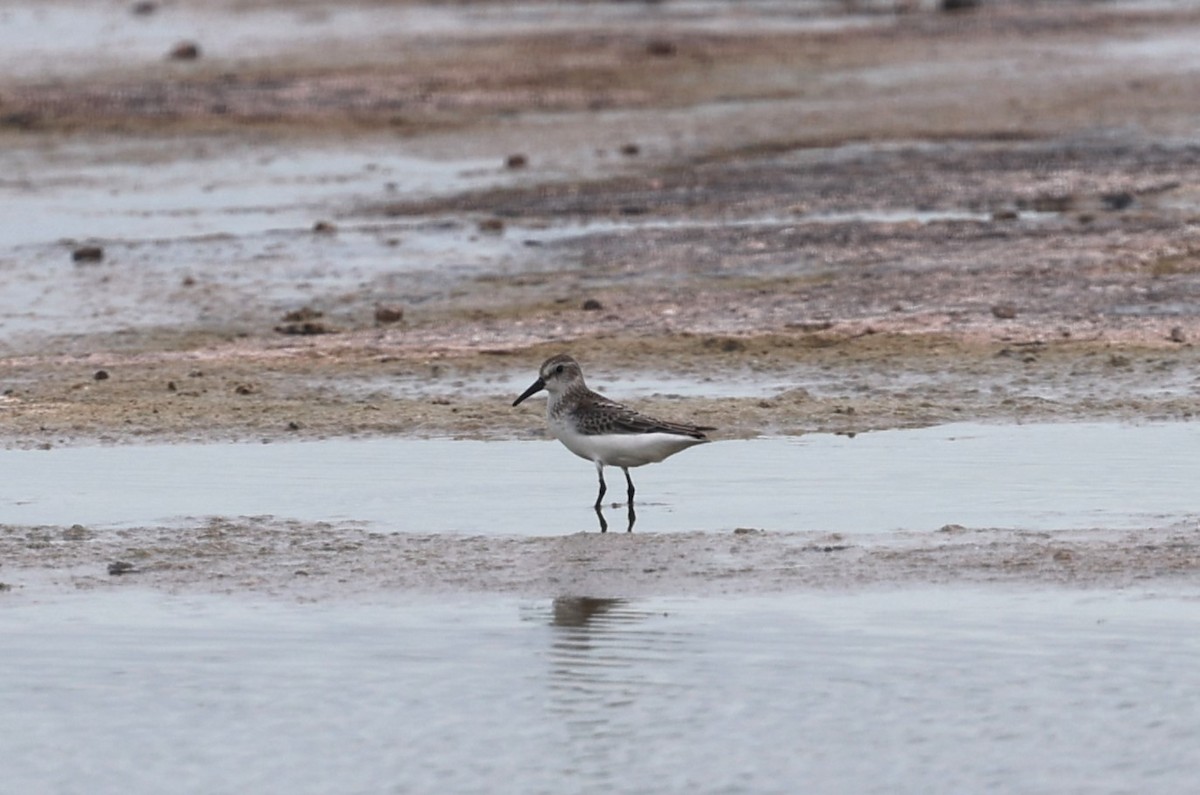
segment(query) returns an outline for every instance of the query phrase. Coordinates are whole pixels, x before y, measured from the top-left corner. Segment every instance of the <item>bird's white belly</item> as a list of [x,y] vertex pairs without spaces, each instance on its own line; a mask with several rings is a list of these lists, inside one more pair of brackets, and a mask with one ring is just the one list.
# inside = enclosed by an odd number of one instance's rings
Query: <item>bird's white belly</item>
[[569,450],[582,458],[608,466],[633,467],[659,462],[671,455],[689,447],[703,443],[702,440],[676,434],[661,433],[584,435],[567,425],[554,423],[551,427],[553,433]]

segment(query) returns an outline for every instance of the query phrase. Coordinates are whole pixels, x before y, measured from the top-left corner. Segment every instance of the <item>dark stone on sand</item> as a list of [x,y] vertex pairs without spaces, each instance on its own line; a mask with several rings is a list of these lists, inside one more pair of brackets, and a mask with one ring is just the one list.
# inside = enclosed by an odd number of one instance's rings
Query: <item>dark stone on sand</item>
[[583,302],[582,307],[583,311],[598,311],[603,309],[601,302],[593,298],[589,298]]
[[998,319],[1013,319],[1017,317],[1018,311],[1016,305],[1009,303],[1002,303],[991,306],[991,314]]
[[335,330],[320,319],[324,313],[308,305],[299,309],[288,312],[283,317],[284,323],[274,328],[277,333],[292,335],[315,335],[333,333]]
[[152,0],[140,0],[139,2],[135,2],[131,8],[131,12],[137,16],[148,16],[154,13],[158,10],[158,4]]
[[522,154],[513,154],[508,156],[505,162],[506,167],[510,169],[520,169],[526,167],[528,164],[528,159],[526,155]]
[[331,235],[337,233],[337,226],[331,222],[323,220],[321,220],[314,223],[312,230],[314,234],[327,235]]
[[334,333],[335,329],[323,322],[319,321],[304,321],[306,322],[287,323],[276,326],[274,330],[278,333],[289,335],[317,335]]
[[1134,201],[1134,195],[1126,191],[1102,194],[1101,199],[1106,208],[1113,211],[1121,211],[1126,209],[1132,205]]
[[646,44],[646,53],[655,57],[671,57],[676,54],[677,48],[674,42],[664,39],[652,39]]
[[123,561],[117,561],[109,564],[107,570],[109,575],[116,576],[137,572],[136,567],[131,563]]
[[283,316],[282,320],[286,322],[301,322],[313,320],[323,317],[323,311],[314,308],[310,306],[306,306],[288,312]]
[[941,5],[941,11],[952,12],[972,10],[978,8],[980,4],[980,0],[942,0]]
[[72,260],[76,263],[95,263],[103,261],[104,257],[104,250],[101,246],[89,245],[77,247],[72,253]]
[[488,218],[479,222],[478,227],[481,232],[492,234],[499,234],[503,233],[505,226],[504,221],[498,218]]
[[1186,342],[1186,336],[1182,327],[1177,326],[1170,329],[1169,340],[1176,343],[1182,343]]
[[640,147],[634,143],[627,143],[622,145],[619,150],[622,155],[631,157],[640,154]]
[[394,324],[403,320],[404,314],[403,309],[399,307],[385,306],[376,306],[374,313],[375,322],[380,325]]
[[1068,211],[1074,207],[1076,200],[1074,196],[1070,195],[1043,194],[1034,198],[1028,205],[1033,210],[1038,212],[1055,213],[1062,213]]
[[106,370],[101,369],[96,371],[93,376],[94,380],[99,381],[107,380],[110,377],[109,374]]
[[200,56],[200,48],[197,43],[190,41],[183,41],[178,43],[169,51],[168,56],[169,60],[186,61],[197,60]]

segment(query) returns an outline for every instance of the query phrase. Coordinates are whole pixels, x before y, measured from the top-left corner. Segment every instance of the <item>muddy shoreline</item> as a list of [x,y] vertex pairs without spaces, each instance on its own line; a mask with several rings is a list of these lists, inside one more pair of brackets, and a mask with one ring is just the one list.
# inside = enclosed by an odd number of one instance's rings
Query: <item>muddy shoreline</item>
[[[1,189],[16,224],[0,245],[0,445],[18,449],[153,442],[266,441],[395,435],[481,439],[540,438],[538,411],[509,403],[545,356],[567,350],[581,360],[595,385],[652,413],[719,426],[718,439],[815,432],[853,433],[955,422],[1190,421],[1200,409],[1200,153],[1194,109],[1185,101],[1200,64],[1186,46],[1200,37],[1200,12],[1171,4],[999,2],[951,15],[928,3],[863,3],[789,14],[771,5],[730,16],[724,7],[589,4],[568,20],[540,3],[393,4],[317,13],[269,3],[156,5],[146,25],[123,10],[96,12],[97,41],[69,54],[29,50],[0,85]],[[811,554],[811,537],[772,536],[755,567],[793,553],[826,574],[775,572],[754,588],[829,587],[838,582],[936,581],[958,567],[971,582],[997,577],[1115,587],[1195,570],[1190,549],[1160,547],[1124,567],[1120,555],[1149,546],[1156,530],[1116,538],[1100,528],[1062,556],[1019,535],[970,548],[947,545],[937,570],[916,563],[931,549],[894,540],[869,553]],[[517,574],[484,587],[515,588],[537,562],[592,539],[552,542],[445,540],[444,586],[463,585],[483,558],[514,556]],[[329,528],[228,519],[229,560],[213,582],[287,592],[295,572],[255,580],[241,537],[265,532],[318,538]],[[348,571],[379,556],[407,574],[365,573],[369,587],[427,587],[403,552],[416,539],[382,539],[341,528],[353,540]],[[173,33],[231,20],[239,35],[200,41],[196,59],[166,58]],[[31,553],[23,540],[56,530],[5,526],[7,572]],[[154,561],[142,579],[170,589],[212,574],[189,566],[160,581],[170,557]],[[706,545],[675,538],[619,541],[635,556],[668,554],[655,544]],[[87,588],[109,581],[93,571],[56,580]],[[72,4],[48,9],[45,24],[68,26]],[[79,573],[82,560],[28,559]],[[120,555],[121,544],[88,546],[100,560]],[[696,582],[736,576],[701,565]]]

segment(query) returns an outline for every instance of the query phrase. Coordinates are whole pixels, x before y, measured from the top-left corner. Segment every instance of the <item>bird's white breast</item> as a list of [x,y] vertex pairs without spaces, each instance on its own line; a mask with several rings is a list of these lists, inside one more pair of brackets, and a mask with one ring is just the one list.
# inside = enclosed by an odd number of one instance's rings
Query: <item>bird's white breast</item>
[[624,467],[635,467],[658,462],[680,451],[705,442],[688,436],[658,432],[639,434],[610,434],[586,435],[578,432],[572,423],[551,416],[549,426],[554,436],[573,453],[585,459],[609,466]]

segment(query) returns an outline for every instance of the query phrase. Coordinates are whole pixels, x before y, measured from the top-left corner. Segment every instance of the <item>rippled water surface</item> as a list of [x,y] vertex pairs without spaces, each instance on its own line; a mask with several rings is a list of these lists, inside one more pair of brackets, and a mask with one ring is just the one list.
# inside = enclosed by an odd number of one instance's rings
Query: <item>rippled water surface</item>
[[0,752],[7,791],[116,793],[639,792],[1185,792],[1199,775],[1200,613],[1192,595],[955,589],[637,601],[564,597],[553,599],[390,597],[369,604],[256,602],[234,597],[172,597],[129,590],[61,596],[47,601],[11,593],[0,606],[6,649],[0,686]]

